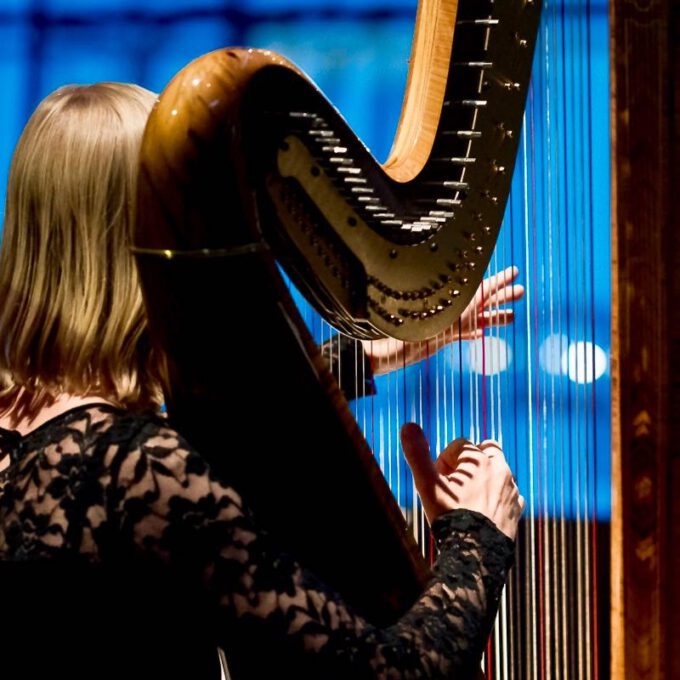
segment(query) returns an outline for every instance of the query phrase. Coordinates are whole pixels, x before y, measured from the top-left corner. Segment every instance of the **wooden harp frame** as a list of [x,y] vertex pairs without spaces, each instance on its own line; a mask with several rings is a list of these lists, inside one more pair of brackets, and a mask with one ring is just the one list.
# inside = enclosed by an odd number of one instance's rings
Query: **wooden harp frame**
[[[142,144],[136,247],[151,332],[165,359],[167,408],[178,426],[228,480],[234,480],[264,522],[304,562],[337,588],[356,608],[376,622],[389,622],[405,610],[421,591],[428,572],[375,461],[308,334],[279,275],[273,254],[330,320],[359,337],[427,337],[450,325],[475,292],[491,255],[509,189],[540,9],[534,0],[495,3],[488,0],[425,0],[419,10],[412,66],[399,135],[383,171],[334,110],[299,72],[278,55],[258,50],[222,50],[197,60],[181,71],[168,86],[151,115]],[[231,415],[242,427],[262,432],[257,460],[225,456],[218,446],[224,439],[225,385],[237,384],[240,398]],[[285,362],[259,367],[257,357],[268,355],[265,329],[278,338]],[[274,455],[281,435],[298,444],[293,462]],[[303,470],[314,467],[319,480],[333,480],[327,488],[311,489]],[[310,414],[311,432],[295,432],[301,403]],[[205,291],[235,291],[222,309]],[[220,334],[215,315],[226,316],[235,332]],[[250,406],[258,403],[269,421],[265,432]],[[248,336],[247,359],[242,358],[243,343],[234,337],[237,329]],[[366,194],[364,177],[372,173],[376,187]],[[395,278],[395,259],[408,265]],[[351,488],[351,514],[344,498]],[[266,374],[271,389],[260,390]],[[233,366],[222,357],[238,357]],[[367,242],[372,256],[363,257]],[[488,144],[475,146],[481,136]]]

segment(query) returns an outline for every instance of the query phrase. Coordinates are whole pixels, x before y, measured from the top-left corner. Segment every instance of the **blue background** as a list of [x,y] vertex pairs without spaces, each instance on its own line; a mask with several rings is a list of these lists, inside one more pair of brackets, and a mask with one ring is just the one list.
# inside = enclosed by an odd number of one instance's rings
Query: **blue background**
[[[533,515],[608,516],[610,503],[609,364],[610,309],[608,60],[607,8],[604,0],[563,0],[545,3],[519,156],[504,227],[491,271],[516,263],[528,295],[517,305],[515,326],[498,332],[508,369],[491,377],[473,369],[472,344],[454,345],[421,364],[378,380],[378,396],[356,400],[353,407],[403,507],[412,508],[411,481],[398,453],[396,427],[407,418],[421,421],[437,449],[454,435],[501,437]],[[158,92],[186,62],[210,50],[229,45],[264,47],[280,51],[301,66],[321,87],[380,161],[387,157],[399,116],[415,14],[414,0],[242,0],[145,0],[4,0],[0,9],[0,84],[4,99],[0,108],[0,197],[3,205],[9,159],[21,129],[37,102],[59,85],[107,80],[133,81]],[[589,342],[605,351],[605,371],[597,381],[575,382],[559,359],[542,361],[541,346],[550,337],[559,357],[574,342]],[[309,310],[303,312],[319,341],[333,332]],[[592,359],[594,350],[589,345],[576,359],[581,367]],[[414,397],[401,398],[405,384]]]

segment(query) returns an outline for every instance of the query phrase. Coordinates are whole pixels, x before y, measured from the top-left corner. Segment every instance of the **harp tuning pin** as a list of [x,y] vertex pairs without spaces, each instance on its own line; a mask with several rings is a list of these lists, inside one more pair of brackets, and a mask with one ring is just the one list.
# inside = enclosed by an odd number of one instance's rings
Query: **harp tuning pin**
[[482,246],[477,246],[475,249],[476,253],[480,255],[483,253],[483,249],[484,250]]
[[476,266],[476,263],[472,262],[468,262],[467,264],[467,268],[470,272],[471,271],[475,270]]
[[492,230],[490,226],[486,225],[482,227],[482,229],[485,235],[489,235],[490,234]]
[[498,203],[498,197],[494,195],[493,195],[487,190],[486,190],[482,192],[482,196],[492,203],[492,204],[497,205]]
[[354,175],[361,173],[361,168],[357,167],[343,165],[337,168],[338,173],[344,173]]
[[454,298],[458,297],[460,295],[460,291],[457,289],[449,289],[449,291],[448,292],[451,297]]
[[466,239],[472,242],[476,241],[476,234],[473,232],[465,232],[465,234],[464,234]]
[[466,285],[469,281],[470,280],[466,277],[462,277],[459,279],[459,283],[462,285]]
[[396,259],[398,255],[398,253],[396,249],[392,249],[389,253],[389,257],[392,259]]
[[453,132],[458,138],[465,139],[476,139],[481,138],[482,134],[479,130],[457,130]]
[[450,298],[443,298],[440,300],[440,304],[444,306],[450,306],[454,303],[453,302]]
[[437,243],[436,242],[432,242],[429,247],[431,252],[435,252],[437,251],[439,247]]
[[505,166],[499,165],[494,161],[493,160],[492,165],[493,171],[498,174],[503,175],[507,172]]
[[347,222],[350,227],[356,227],[357,225],[357,219],[353,216],[351,216],[347,218]]
[[[505,125],[503,122],[499,122],[496,127],[505,137],[509,138],[513,138],[514,134],[512,130],[505,127]],[[495,166],[495,162],[494,160],[494,164]]]
[[443,186],[448,189],[458,190],[465,191],[469,188],[469,184],[467,182],[457,181],[444,181]]
[[523,48],[526,48],[528,44],[528,41],[520,36],[518,33],[515,33],[515,39],[518,45]]

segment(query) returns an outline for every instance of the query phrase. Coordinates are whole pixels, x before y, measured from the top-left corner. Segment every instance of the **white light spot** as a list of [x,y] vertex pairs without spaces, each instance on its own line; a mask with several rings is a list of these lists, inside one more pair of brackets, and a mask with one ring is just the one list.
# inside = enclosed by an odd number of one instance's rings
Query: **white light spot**
[[562,375],[562,370],[561,366],[563,354],[567,351],[568,345],[568,339],[566,335],[562,334],[553,334],[546,337],[539,347],[539,364],[542,370],[551,375],[557,376]]
[[483,374],[487,376],[495,375],[507,369],[512,360],[512,351],[507,342],[499,338],[493,337],[486,337],[469,342],[469,361],[470,369],[479,374]]
[[171,112],[172,117],[173,116],[177,116],[178,114],[178,113],[177,109],[173,109]]
[[588,342],[579,341],[570,344],[567,350],[563,352],[561,360],[562,369],[563,373],[567,374],[572,381],[579,383],[590,383],[599,378],[604,374],[607,369],[607,356],[605,352],[602,348],[595,344]]
[[192,85],[197,86],[201,83],[201,79],[199,78],[194,78],[192,81]]

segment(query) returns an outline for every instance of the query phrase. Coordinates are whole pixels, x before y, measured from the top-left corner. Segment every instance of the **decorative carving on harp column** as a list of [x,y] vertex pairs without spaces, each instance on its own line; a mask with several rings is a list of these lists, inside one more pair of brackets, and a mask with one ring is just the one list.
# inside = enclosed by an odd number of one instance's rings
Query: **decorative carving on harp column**
[[[153,336],[165,355],[168,408],[179,426],[227,478],[234,479],[260,517],[308,564],[339,589],[361,611],[378,621],[390,620],[409,606],[428,574],[375,461],[292,304],[276,267],[277,260],[331,323],[358,338],[426,339],[455,322],[479,285],[495,243],[511,179],[539,17],[538,1],[439,0],[420,4],[405,106],[391,159],[382,168],[319,91],[284,58],[267,51],[228,49],[205,55],[182,70],[166,88],[148,123],[142,150],[136,247]],[[250,452],[235,452],[224,421],[257,435]],[[238,398],[226,417],[227,390],[236,390]]]

